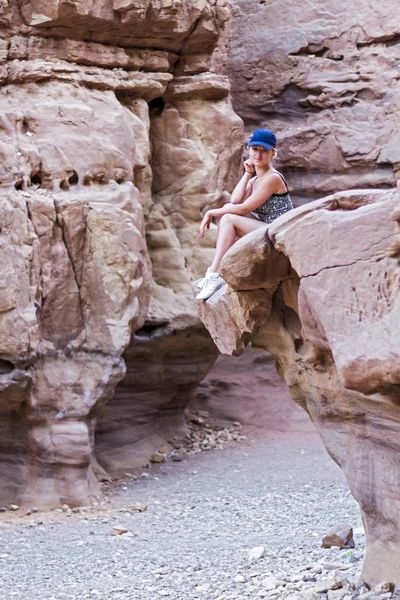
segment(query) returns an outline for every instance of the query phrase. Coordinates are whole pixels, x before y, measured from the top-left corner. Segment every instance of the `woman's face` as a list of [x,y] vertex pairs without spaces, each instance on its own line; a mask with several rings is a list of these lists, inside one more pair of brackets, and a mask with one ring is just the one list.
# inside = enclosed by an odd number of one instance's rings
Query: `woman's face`
[[248,146],[250,158],[254,164],[260,166],[268,164],[272,161],[273,151],[267,149],[262,146]]

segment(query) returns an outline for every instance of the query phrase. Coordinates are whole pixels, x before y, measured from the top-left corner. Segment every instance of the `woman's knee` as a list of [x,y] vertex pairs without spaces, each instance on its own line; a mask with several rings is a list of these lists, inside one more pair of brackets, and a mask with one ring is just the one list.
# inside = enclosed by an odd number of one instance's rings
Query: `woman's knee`
[[221,217],[220,222],[220,226],[222,226],[228,224],[233,224],[234,219],[232,218],[236,215],[229,214],[225,214]]

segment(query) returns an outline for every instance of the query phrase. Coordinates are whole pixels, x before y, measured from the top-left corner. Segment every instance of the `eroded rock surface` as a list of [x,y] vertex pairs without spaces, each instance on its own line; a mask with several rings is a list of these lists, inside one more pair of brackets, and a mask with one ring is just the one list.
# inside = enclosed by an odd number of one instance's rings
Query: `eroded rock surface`
[[247,0],[230,0],[233,15],[227,74],[232,82],[232,96],[235,110],[244,119],[247,133],[261,125],[276,130],[278,137],[278,166],[287,176],[294,200],[301,203],[347,189],[389,187],[395,183],[400,167],[397,118],[400,100],[399,66],[400,44],[396,1],[388,0],[372,5],[364,1],[328,0],[321,2],[283,1],[283,0],[251,2]]
[[[398,191],[363,190],[336,194],[287,213],[268,228],[255,231],[234,246],[224,258],[222,272],[227,284],[206,302],[199,303],[199,312],[221,352],[232,354],[240,352],[249,341],[272,353],[293,397],[309,414],[316,426],[330,455],[343,469],[354,497],[359,502],[366,531],[367,551],[362,577],[371,585],[390,580],[400,585],[399,474],[400,380],[400,334],[399,251],[400,247],[399,208],[400,195]],[[264,255],[264,277],[260,263],[255,271],[253,263]],[[229,322],[235,324],[225,336]]]
[[196,396],[187,407],[187,413],[203,414],[206,410],[218,424],[223,425],[228,421],[239,422],[245,426],[251,426],[253,435],[259,434],[266,437],[282,437],[285,433],[315,434],[315,428],[306,414],[293,400],[285,383],[277,373],[274,358],[263,350],[248,346],[239,357],[220,355],[216,363],[199,385]]
[[[110,451],[106,466],[124,468],[126,460],[116,461],[114,449],[122,444],[119,427],[115,427],[115,406],[123,406],[126,422],[134,422],[129,440],[143,439],[143,429],[150,432],[146,452],[153,451],[154,423],[170,410],[172,426],[180,423],[184,403],[217,354],[212,341],[200,326],[192,302],[190,280],[207,266],[212,244],[196,247],[198,223],[204,206],[221,203],[236,178],[243,138],[242,123],[230,107],[228,79],[221,72],[225,58],[228,12],[225,2],[201,0],[178,2],[102,0],[98,2],[15,1],[0,6],[0,156],[0,258],[2,266],[0,289],[0,388],[2,477],[1,502],[16,500],[38,506],[57,503],[86,504],[98,488],[95,476],[106,476],[95,455],[95,444]],[[127,370],[123,388],[118,388],[109,429],[100,421],[104,408]],[[191,363],[181,360],[188,347],[196,347]],[[177,365],[171,376],[163,376],[169,365]],[[120,402],[128,389],[129,403]],[[174,335],[179,342],[167,344]],[[215,168],[220,157],[222,169]]]

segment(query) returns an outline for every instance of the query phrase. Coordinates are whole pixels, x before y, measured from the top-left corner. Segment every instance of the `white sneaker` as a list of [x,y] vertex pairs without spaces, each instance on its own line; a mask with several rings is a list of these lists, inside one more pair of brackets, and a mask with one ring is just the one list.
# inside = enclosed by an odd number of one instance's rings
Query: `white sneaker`
[[195,282],[195,284],[199,291],[203,288],[207,280],[207,276],[210,272],[209,268],[208,268],[204,276]]
[[196,287],[200,290],[201,289],[202,289],[206,281],[206,277],[204,277],[195,282]]
[[209,272],[206,275],[204,284],[201,290],[197,296],[196,295],[196,300],[206,300],[212,295],[221,287],[226,283],[221,276],[217,273],[213,273]]

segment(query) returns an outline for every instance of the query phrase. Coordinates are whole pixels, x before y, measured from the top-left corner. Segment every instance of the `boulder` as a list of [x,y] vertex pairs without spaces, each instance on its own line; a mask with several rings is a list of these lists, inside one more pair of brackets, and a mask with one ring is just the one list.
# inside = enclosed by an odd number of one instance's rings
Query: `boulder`
[[[289,279],[287,268],[279,285],[272,268],[265,268],[265,280],[259,278],[259,268],[255,273],[255,284],[251,286],[251,270],[245,292],[235,292],[227,285],[199,307],[199,313],[221,351],[236,352],[250,342],[269,351],[275,357],[278,371],[284,378],[294,399],[307,411],[318,430],[330,455],[343,469],[351,490],[361,509],[366,534],[367,550],[362,576],[371,587],[385,580],[400,585],[400,557],[399,502],[398,432],[400,428],[399,286],[400,278],[399,251],[400,243],[398,190],[342,192],[291,211],[266,228],[275,250],[282,253],[290,262]],[[222,261],[225,276],[229,282],[228,265],[232,270],[232,284],[237,280],[232,255],[243,264],[255,254],[255,238],[249,235],[229,251]],[[229,309],[231,294],[245,294],[253,298],[252,312],[259,318],[248,319],[247,305],[236,303],[234,311]],[[265,237],[258,233],[257,254],[262,256]],[[243,335],[243,320],[248,325]],[[229,320],[233,323],[228,332]]]

